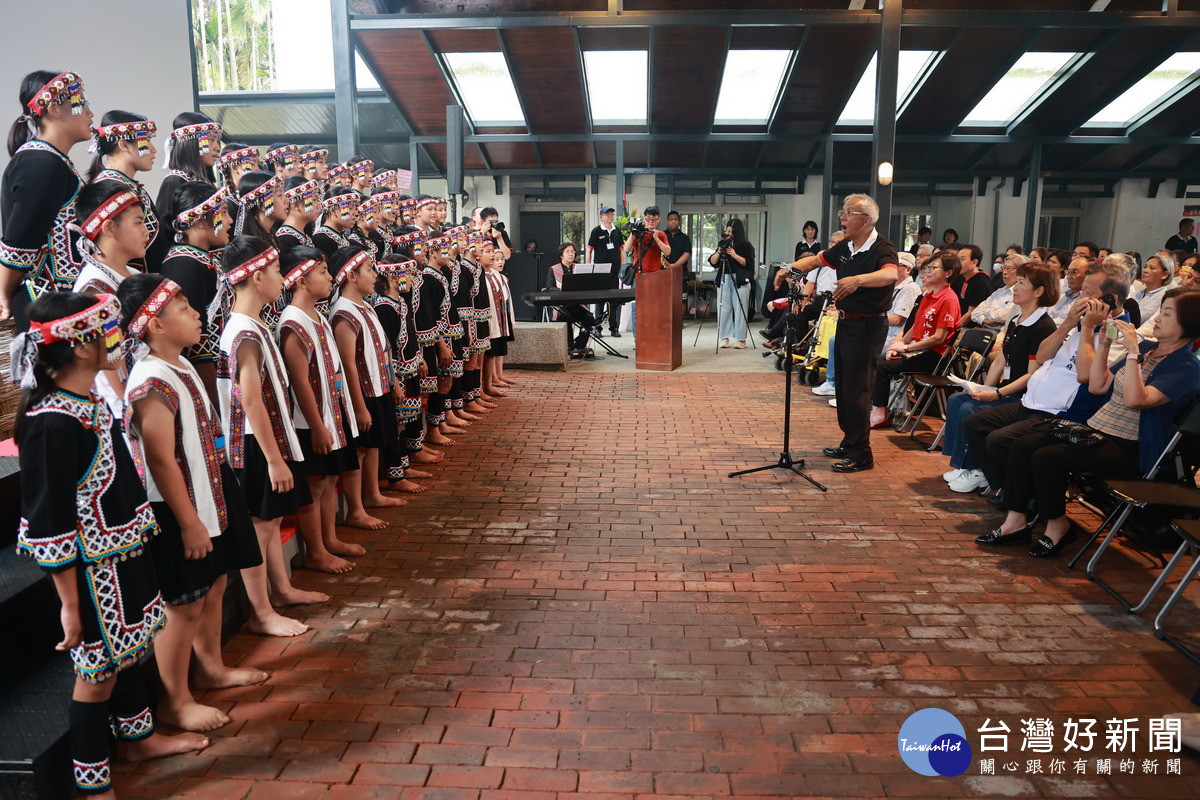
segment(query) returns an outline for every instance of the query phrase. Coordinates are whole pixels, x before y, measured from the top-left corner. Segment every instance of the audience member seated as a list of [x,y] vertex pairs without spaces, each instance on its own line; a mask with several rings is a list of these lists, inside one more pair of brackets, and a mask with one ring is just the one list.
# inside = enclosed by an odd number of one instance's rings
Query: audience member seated
[[888,424],[887,405],[891,379],[903,372],[927,373],[933,371],[942,355],[950,345],[958,329],[961,316],[958,298],[949,282],[956,272],[959,262],[957,255],[948,252],[927,263],[921,272],[922,282],[925,293],[921,298],[914,324],[909,330],[892,341],[878,361],[872,396],[871,428],[880,428]]
[[1048,311],[1056,324],[1061,324],[1066,318],[1073,305],[1081,296],[1082,286],[1085,278],[1096,264],[1095,260],[1088,257],[1079,257],[1069,261],[1058,303]]
[[885,346],[882,354],[886,355],[889,344],[899,337],[921,294],[921,287],[913,277],[912,273],[916,262],[915,258],[911,253],[901,252],[898,256],[897,271],[898,279],[892,290],[892,302],[887,315],[889,327],[885,339]]
[[1156,314],[1173,279],[1175,263],[1171,257],[1163,254],[1157,254],[1148,258],[1141,274],[1142,289],[1136,292],[1133,296],[1139,307],[1141,321],[1145,322]]
[[[997,545],[1030,540],[1037,519],[1046,519],[1045,533],[1028,553],[1036,558],[1055,555],[1067,540],[1071,525],[1064,510],[1067,482],[1075,471],[1115,476],[1134,475],[1147,471],[1169,440],[1172,422],[1200,390],[1200,361],[1192,354],[1192,344],[1200,335],[1200,291],[1178,287],[1167,292],[1154,333],[1158,341],[1139,343],[1134,325],[1120,319],[1113,322],[1127,354],[1109,369],[1106,358],[1114,341],[1101,326],[1109,308],[1101,302],[1089,299],[1079,351],[1091,350],[1094,339],[1099,347],[1089,360],[1087,391],[1096,396],[1110,395],[1106,403],[1087,420],[1087,431],[1095,435],[1093,444],[1073,444],[1062,441],[1048,431],[1035,430],[1013,441],[1009,448],[1009,464],[1022,466],[1008,469],[1002,506],[1009,512],[1001,527],[976,539],[980,544]],[[1031,501],[1036,501],[1037,517],[1031,522],[1028,516]]]
[[1028,258],[1022,255],[1013,254],[1005,256],[1001,270],[1002,285],[971,312],[970,321],[975,325],[998,329],[1003,328],[1008,322],[1014,312],[1013,286],[1017,279],[1018,266],[1030,262]]
[[[1041,343],[1056,330],[1046,310],[1057,302],[1059,281],[1048,267],[1026,263],[1021,265],[1011,290],[1013,302],[1019,313],[1007,325],[999,352],[989,368],[984,383],[990,388],[952,394],[947,403],[943,452],[949,456],[952,470],[944,475],[952,491],[963,493],[973,492],[988,485],[987,479],[967,445],[964,432],[964,422],[971,415],[986,408],[1017,402],[1038,364],[1037,356]],[[1024,256],[1009,256],[1009,259],[1024,259]]]
[[988,299],[992,292],[990,277],[981,271],[983,260],[983,251],[977,245],[961,245],[957,252],[960,263],[959,273],[952,279],[951,284],[958,297],[960,308],[960,326],[967,326],[971,323],[970,315],[977,306]]

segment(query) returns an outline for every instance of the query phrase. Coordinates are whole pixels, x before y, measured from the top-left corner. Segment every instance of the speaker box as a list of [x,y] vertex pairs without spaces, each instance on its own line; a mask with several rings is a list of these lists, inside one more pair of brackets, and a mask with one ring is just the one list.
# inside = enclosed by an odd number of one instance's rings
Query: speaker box
[[515,318],[524,321],[541,321],[542,310],[526,305],[521,298],[526,294],[541,290],[544,285],[544,275],[539,275],[538,259],[532,254],[515,251],[505,264],[504,273],[509,279]]
[[449,104],[446,108],[447,164],[447,191],[449,195],[460,195],[463,191],[464,125],[463,110],[461,106]]

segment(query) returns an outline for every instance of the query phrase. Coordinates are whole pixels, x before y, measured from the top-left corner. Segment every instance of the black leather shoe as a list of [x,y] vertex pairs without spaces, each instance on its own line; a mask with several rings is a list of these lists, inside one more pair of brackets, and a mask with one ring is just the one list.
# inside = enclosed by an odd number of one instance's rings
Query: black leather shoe
[[773,338],[768,329],[765,328],[758,331],[759,335],[765,339],[769,340]]
[[1037,558],[1047,558],[1055,556],[1067,543],[1070,540],[1074,538],[1074,533],[1073,529],[1069,529],[1065,535],[1055,544],[1048,536],[1044,535],[1036,542],[1028,554],[1032,557]]
[[841,459],[846,458],[848,451],[843,447],[827,447],[822,450],[822,454],[827,457],[837,459]]
[[1008,533],[1004,533],[998,528],[988,533],[976,537],[974,541],[978,544],[989,546],[1003,546],[1016,543],[1022,543],[1031,541],[1033,524],[1031,523],[1019,531]]
[[864,458],[854,459],[848,457],[836,462],[832,466],[832,471],[840,473],[851,473],[873,469],[873,459],[869,458]]
[[987,499],[988,505],[998,508],[1003,508],[1004,501],[1003,494],[1003,490],[1001,489]]
[[621,338],[621,335],[619,331],[615,330],[611,330],[608,335],[613,338]]

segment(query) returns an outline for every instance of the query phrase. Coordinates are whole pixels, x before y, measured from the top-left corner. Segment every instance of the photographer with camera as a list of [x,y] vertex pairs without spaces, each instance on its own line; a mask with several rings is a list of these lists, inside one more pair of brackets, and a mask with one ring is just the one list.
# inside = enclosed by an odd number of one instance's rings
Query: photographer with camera
[[505,260],[511,257],[512,251],[512,243],[505,229],[505,224],[499,221],[499,215],[497,209],[493,207],[484,207],[480,212],[482,223],[481,232],[493,240],[496,251],[502,254]]
[[658,206],[651,206],[646,208],[642,219],[629,223],[629,236],[623,247],[623,253],[633,252],[633,262],[635,274],[655,272],[663,269],[663,259],[670,254],[671,249],[666,232],[655,229],[660,219],[660,212]]
[[748,335],[747,311],[755,264],[755,251],[753,245],[746,239],[744,224],[740,219],[731,218],[725,227],[725,236],[718,243],[716,250],[709,258],[709,264],[718,269],[718,334],[721,348],[729,348],[731,339],[736,339],[736,349],[745,349]]

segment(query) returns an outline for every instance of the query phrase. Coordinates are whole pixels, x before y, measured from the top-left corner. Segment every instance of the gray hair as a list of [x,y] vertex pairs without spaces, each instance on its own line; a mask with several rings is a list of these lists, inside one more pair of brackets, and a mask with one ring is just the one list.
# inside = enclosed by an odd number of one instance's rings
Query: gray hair
[[847,196],[842,203],[842,208],[848,208],[852,203],[858,206],[860,211],[865,212],[873,225],[878,222],[880,212],[878,204],[873,198],[866,194],[862,193],[855,193]]
[[934,248],[932,244],[927,243],[919,245],[918,249],[918,253],[924,252],[932,255]]
[[1007,265],[1011,263],[1018,268],[1026,264],[1031,263],[1032,259],[1022,254],[1008,254],[1003,260],[1003,264]]
[[1089,268],[1088,274],[1104,273],[1105,278],[1100,288],[1102,295],[1113,294],[1122,302],[1128,299],[1130,286],[1133,279],[1133,273],[1130,266],[1133,262],[1132,258],[1124,254],[1115,253]]
[[1131,283],[1138,270],[1138,266],[1135,260],[1129,255],[1122,253],[1113,253],[1103,259],[1101,265],[1106,268],[1111,265],[1118,266],[1126,271],[1127,278],[1127,283]]
[[[1149,257],[1158,260],[1160,264],[1168,273],[1173,274],[1176,266],[1176,264],[1173,256],[1165,252],[1160,252]],[[1148,257],[1147,262],[1150,260]]]

